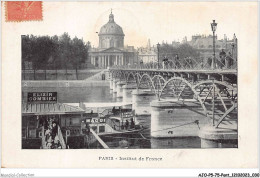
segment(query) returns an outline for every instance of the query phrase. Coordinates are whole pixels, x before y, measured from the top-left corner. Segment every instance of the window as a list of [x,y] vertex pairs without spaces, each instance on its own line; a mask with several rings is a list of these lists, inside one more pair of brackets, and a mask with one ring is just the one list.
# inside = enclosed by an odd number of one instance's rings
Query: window
[[99,126],[99,133],[105,132],[105,126]]
[[29,137],[32,138],[36,138],[36,129],[30,129],[29,132]]

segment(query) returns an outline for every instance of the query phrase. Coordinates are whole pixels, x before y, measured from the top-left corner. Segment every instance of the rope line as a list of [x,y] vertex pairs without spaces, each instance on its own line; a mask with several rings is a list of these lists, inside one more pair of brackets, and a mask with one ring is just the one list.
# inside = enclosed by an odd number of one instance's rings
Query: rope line
[[[172,129],[183,126],[195,123],[196,124],[197,124],[199,129],[200,129],[199,124],[199,120],[195,120],[195,121],[188,123],[176,126],[172,127],[159,130],[151,131],[152,132],[156,132],[166,130]],[[145,130],[147,129],[144,129],[141,131]],[[146,128],[149,129],[151,128]]]

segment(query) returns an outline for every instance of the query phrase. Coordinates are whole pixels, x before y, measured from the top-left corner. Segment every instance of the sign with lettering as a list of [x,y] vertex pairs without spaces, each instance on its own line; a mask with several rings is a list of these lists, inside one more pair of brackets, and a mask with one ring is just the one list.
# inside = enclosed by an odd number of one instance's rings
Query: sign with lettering
[[105,123],[106,122],[105,118],[88,118],[87,117],[86,122],[91,124],[92,122],[92,124],[97,123]]
[[57,103],[57,92],[28,92],[27,102],[30,103]]

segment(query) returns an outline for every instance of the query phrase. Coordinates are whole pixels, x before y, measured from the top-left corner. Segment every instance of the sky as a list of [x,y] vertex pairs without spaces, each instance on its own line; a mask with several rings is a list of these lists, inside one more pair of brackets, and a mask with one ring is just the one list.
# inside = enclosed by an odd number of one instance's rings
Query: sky
[[199,34],[203,34],[207,35],[212,34],[210,24],[214,18],[218,24],[216,33],[221,40],[225,33],[230,40],[235,32],[239,40],[239,34],[243,32],[246,27],[249,30],[256,26],[256,16],[254,16],[256,6],[254,2],[249,3],[243,2],[43,2],[43,21],[35,22],[30,22],[33,28],[29,28],[23,23],[17,24],[18,28],[22,30],[24,34],[45,35],[60,35],[67,31],[71,37],[83,38],[85,42],[90,41],[93,46],[98,46],[98,36],[96,32],[99,32],[101,26],[108,22],[108,18],[112,8],[116,23],[122,27],[125,34],[125,45],[138,47],[147,45],[148,38],[153,45],[163,41],[170,43],[173,41],[181,41],[186,35],[189,41],[192,35]]

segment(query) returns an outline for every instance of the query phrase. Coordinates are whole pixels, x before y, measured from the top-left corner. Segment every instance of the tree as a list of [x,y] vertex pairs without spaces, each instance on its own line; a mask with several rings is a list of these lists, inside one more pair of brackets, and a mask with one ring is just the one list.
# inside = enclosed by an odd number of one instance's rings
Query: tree
[[56,35],[51,37],[47,36],[43,36],[25,35],[22,36],[22,58],[23,66],[25,61],[32,62],[33,64],[33,69],[57,69],[55,70],[62,69],[66,69],[71,68],[77,70],[81,65],[81,64],[85,62],[88,56],[88,52],[89,46],[84,43],[83,40],[76,37],[72,41],[68,33],[64,33],[59,37]]

